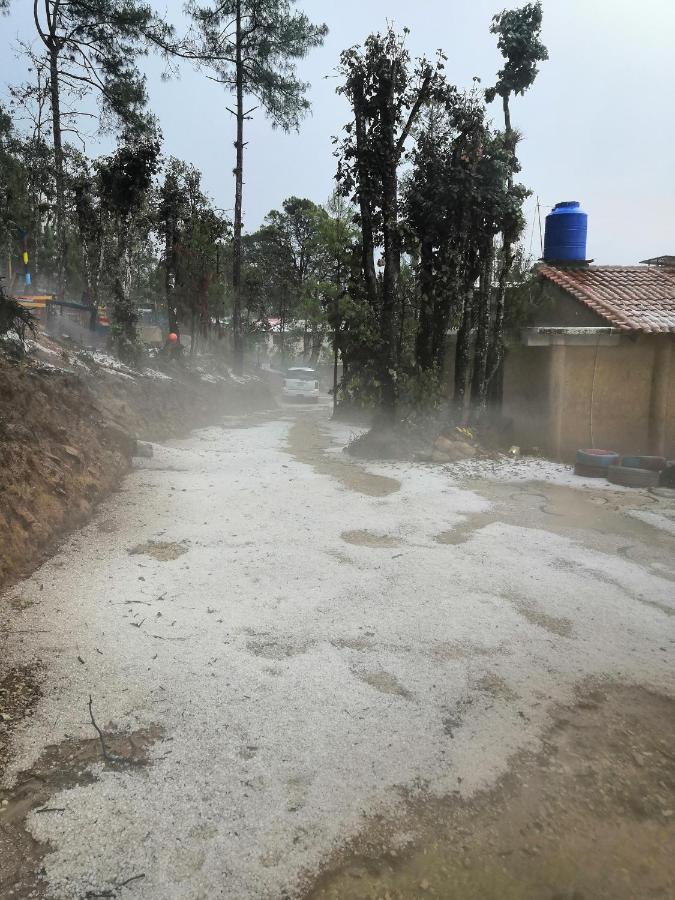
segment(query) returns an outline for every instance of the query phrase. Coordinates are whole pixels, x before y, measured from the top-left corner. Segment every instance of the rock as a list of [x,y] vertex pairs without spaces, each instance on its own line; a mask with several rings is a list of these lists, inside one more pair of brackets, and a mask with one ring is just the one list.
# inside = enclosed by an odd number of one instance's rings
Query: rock
[[77,449],[73,447],[68,445],[64,445],[63,450],[66,455],[78,461],[78,462],[82,462],[82,453]]
[[434,441],[432,455],[432,460],[436,462],[453,462],[476,457],[476,448],[468,442],[452,440],[444,436],[440,436]]
[[102,427],[102,436],[105,442],[119,451],[123,453],[126,457],[131,458],[136,452],[137,441],[135,437],[116,425],[109,423]]
[[425,891],[428,891],[430,887],[430,882],[425,879],[420,882],[420,888]]
[[154,454],[153,448],[152,444],[145,442],[137,441],[135,451],[133,454],[134,456],[142,458],[152,458]]
[[452,450],[455,442],[444,436],[440,436],[434,441],[433,445],[434,449],[443,452],[447,452]]

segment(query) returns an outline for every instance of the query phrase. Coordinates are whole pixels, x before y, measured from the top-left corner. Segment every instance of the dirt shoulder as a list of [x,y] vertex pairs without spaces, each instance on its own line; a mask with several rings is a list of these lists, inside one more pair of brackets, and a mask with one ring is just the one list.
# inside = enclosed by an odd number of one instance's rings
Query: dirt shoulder
[[[673,801],[675,797],[674,700],[640,687],[609,684],[581,690],[576,705],[555,710],[540,753],[519,755],[497,787],[466,800],[452,796],[440,799],[410,796],[407,816],[403,822],[372,821],[346,853],[339,854],[306,896],[306,900],[411,900],[424,897],[441,897],[447,900],[591,900],[632,900],[637,897],[672,898],[675,885],[675,866],[673,862]],[[402,832],[409,836],[403,848],[397,838]]]
[[213,423],[222,415],[264,408],[274,404],[265,382],[254,378],[235,380],[224,371],[215,374],[180,366],[166,371],[134,372],[101,355],[76,354],[42,337],[29,357],[16,364],[0,356],[0,590],[31,571],[71,531],[87,521],[98,503],[116,489],[131,463],[137,440],[158,440],[186,435],[191,429]]

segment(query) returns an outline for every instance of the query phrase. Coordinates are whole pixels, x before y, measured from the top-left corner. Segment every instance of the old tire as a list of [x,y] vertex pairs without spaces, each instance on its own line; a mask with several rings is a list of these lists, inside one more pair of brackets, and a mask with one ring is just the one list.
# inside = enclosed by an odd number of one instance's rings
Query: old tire
[[662,470],[666,467],[667,463],[665,457],[655,456],[633,455],[635,456],[623,456],[621,460],[621,465],[625,467],[646,469],[658,472]]
[[611,465],[608,470],[608,480],[614,484],[631,487],[652,487],[658,484],[659,477],[658,473],[651,470],[632,467],[627,467],[616,465]]
[[605,469],[611,465],[619,464],[619,454],[613,451],[598,449],[579,449],[576,453],[576,462],[584,466],[599,467],[604,467]]
[[606,478],[607,474],[608,468],[603,466],[587,465],[577,462],[574,468],[574,474],[579,476],[601,478]]

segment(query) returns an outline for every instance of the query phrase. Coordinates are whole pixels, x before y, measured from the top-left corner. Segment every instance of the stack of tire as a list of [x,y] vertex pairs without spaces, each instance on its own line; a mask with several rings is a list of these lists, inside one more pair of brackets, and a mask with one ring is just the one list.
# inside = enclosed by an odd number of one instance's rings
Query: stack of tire
[[619,454],[613,451],[598,449],[581,449],[576,452],[575,474],[581,476],[590,477],[607,478],[610,467],[618,465],[620,460]]
[[659,484],[660,473],[666,468],[667,462],[665,458],[656,456],[634,455],[621,457],[621,465],[610,465],[608,475],[608,480],[615,484],[631,487],[653,487]]
[[620,455],[614,451],[597,449],[579,449],[576,454],[575,475],[604,478],[615,484],[631,487],[653,487],[659,484],[660,478],[666,483],[664,476],[666,472],[670,473],[671,465],[664,457],[640,455]]

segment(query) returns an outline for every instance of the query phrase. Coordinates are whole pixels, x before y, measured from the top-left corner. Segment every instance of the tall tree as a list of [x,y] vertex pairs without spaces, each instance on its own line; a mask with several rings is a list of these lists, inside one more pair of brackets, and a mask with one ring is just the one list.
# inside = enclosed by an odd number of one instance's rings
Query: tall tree
[[[405,43],[406,31],[401,37],[390,27],[384,35],[371,34],[362,48],[354,47],[342,52],[340,68],[345,83],[337,90],[349,98],[354,118],[346,127],[347,135],[339,150],[338,178],[346,194],[352,194],[359,205],[362,234],[362,275],[367,302],[372,306],[379,299],[380,376],[383,412],[389,417],[393,416],[396,402],[396,347],[395,322],[402,247],[399,222],[398,173],[408,138],[425,104],[443,95],[447,89],[442,73],[444,58],[440,53],[435,65],[423,58],[412,65]],[[373,254],[380,240],[383,250],[383,271],[380,292],[377,284]]]
[[235,96],[236,131],[235,196],[232,264],[234,364],[235,370],[240,372],[243,366],[243,340],[241,314],[242,233],[244,123],[257,107],[246,109],[246,96],[254,98],[274,124],[286,130],[297,129],[310,104],[306,97],[307,83],[300,81],[296,73],[296,61],[305,56],[309,49],[321,45],[327,32],[327,26],[312,24],[306,14],[292,11],[293,0],[214,0],[206,7],[197,0],[190,0],[187,7],[197,30],[189,55],[211,69],[213,77]]
[[63,95],[80,100],[91,93],[97,94],[104,119],[137,126],[143,122],[146,97],[144,78],[137,69],[136,61],[153,46],[167,51],[172,34],[170,26],[154,12],[150,4],[135,0],[33,0],[34,23],[45,53],[49,79],[56,193],[55,214],[58,248],[58,291],[65,290],[66,241],[65,166],[63,135]]
[[533,83],[538,73],[538,63],[548,59],[548,52],[541,40],[542,14],[542,3],[538,0],[513,10],[504,10],[493,18],[490,31],[498,36],[497,46],[505,60],[503,68],[499,71],[496,84],[486,91],[486,100],[491,103],[497,96],[501,97],[504,119],[506,147],[510,155],[510,163],[507,181],[511,202],[503,217],[501,260],[498,281],[493,332],[489,355],[487,381],[491,381],[499,372],[503,358],[503,330],[505,301],[509,276],[514,260],[514,247],[523,227],[522,206],[522,191],[513,195],[513,179],[519,168],[516,152],[518,135],[511,125],[510,99],[512,95],[523,95]]
[[100,191],[103,204],[115,221],[117,242],[112,291],[113,295],[111,323],[111,333],[114,346],[121,359],[134,363],[137,353],[137,332],[138,312],[130,291],[131,275],[132,230],[134,222],[149,194],[153,176],[158,167],[159,143],[157,139],[131,132],[126,134],[116,152],[99,164]]

